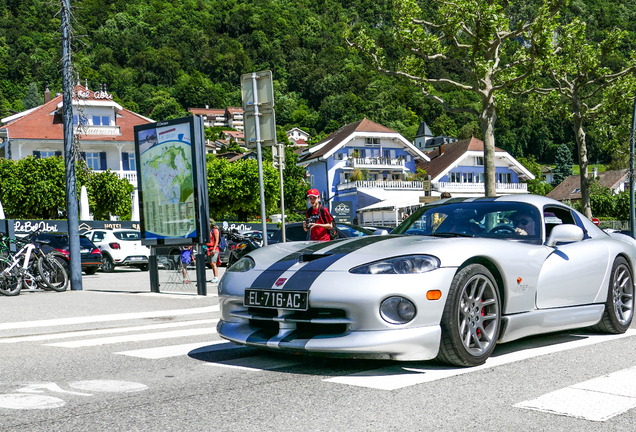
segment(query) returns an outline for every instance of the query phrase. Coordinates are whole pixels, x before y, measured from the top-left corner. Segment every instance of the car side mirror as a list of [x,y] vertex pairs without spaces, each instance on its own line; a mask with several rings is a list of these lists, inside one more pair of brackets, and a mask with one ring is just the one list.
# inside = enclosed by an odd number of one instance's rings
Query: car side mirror
[[388,230],[382,229],[377,229],[371,234],[373,235],[380,236],[384,235],[388,235],[389,234]]
[[582,240],[584,236],[584,232],[580,227],[576,225],[566,224],[556,225],[552,230],[551,233],[546,243],[547,246],[551,247],[555,247],[559,243],[575,242]]

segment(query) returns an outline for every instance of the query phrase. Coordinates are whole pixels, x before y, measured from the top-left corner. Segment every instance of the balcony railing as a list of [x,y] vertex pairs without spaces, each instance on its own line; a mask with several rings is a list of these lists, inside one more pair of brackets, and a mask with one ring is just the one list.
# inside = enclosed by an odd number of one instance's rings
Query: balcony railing
[[[485,188],[484,183],[470,183],[448,182],[438,182],[436,183],[432,183],[432,188],[440,192],[446,191],[451,192],[484,192]],[[496,192],[507,193],[527,193],[527,183],[496,183]]]
[[338,184],[337,189],[338,191],[356,188],[375,188],[392,189],[415,190],[423,190],[423,183],[418,181],[352,181]]
[[347,161],[347,166],[352,167],[379,168],[377,169],[386,168],[404,167],[405,163],[404,159],[392,158],[375,157],[365,158],[356,158],[350,157]]
[[[137,172],[135,171],[116,171],[112,170],[113,172],[117,174],[120,179],[126,179],[135,187],[137,187]],[[96,170],[93,172],[98,173],[104,172],[106,171]]]

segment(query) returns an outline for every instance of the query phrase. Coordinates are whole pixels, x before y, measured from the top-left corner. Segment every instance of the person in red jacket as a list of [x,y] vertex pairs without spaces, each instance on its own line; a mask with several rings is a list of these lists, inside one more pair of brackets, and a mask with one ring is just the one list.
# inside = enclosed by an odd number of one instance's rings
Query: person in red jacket
[[303,223],[304,231],[310,231],[310,239],[313,241],[327,241],[331,240],[329,232],[333,227],[334,220],[326,207],[321,206],[320,199],[320,195],[318,189],[310,189],[307,194],[308,200],[311,207],[307,209],[306,219]]

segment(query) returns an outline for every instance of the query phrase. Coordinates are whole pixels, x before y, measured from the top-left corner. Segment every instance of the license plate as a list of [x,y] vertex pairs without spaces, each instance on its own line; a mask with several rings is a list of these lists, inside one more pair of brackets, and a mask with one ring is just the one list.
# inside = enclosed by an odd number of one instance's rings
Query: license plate
[[281,309],[300,310],[308,310],[308,292],[302,291],[261,290],[247,289],[244,295],[244,306]]
[[140,260],[144,258],[145,257],[132,257],[129,259],[134,260]]
[[81,249],[80,252],[83,253],[89,253],[89,249]]

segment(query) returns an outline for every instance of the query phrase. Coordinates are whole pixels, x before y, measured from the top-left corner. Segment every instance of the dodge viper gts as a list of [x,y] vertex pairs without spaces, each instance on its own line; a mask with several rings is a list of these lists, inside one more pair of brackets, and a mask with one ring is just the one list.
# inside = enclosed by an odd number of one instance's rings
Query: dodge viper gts
[[636,242],[630,237],[619,234],[607,234],[578,212],[560,202],[534,195],[509,195],[496,198],[450,199],[440,200],[420,208],[388,235],[322,242],[281,243],[253,251],[228,269],[218,286],[221,316],[217,329],[220,336],[235,343],[259,348],[299,353],[404,360],[437,360],[459,366],[481,365],[491,355],[496,345],[533,335],[585,327],[604,333],[624,333],[632,323],[634,304],[634,267],[636,263]]

